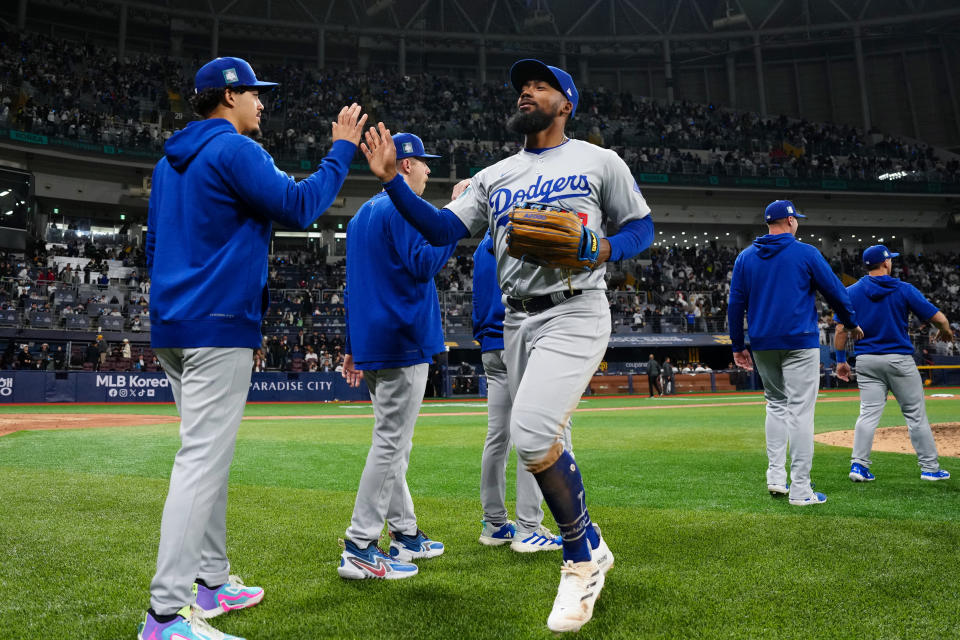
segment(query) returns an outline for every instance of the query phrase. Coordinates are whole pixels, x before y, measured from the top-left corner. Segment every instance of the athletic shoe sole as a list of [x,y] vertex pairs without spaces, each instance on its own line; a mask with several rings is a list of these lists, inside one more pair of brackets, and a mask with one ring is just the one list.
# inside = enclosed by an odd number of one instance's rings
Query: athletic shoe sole
[[823,494],[817,494],[813,497],[804,499],[789,499],[789,504],[795,506],[807,506],[821,504],[825,503],[827,501],[827,497]]
[[768,492],[773,496],[781,496],[789,494],[789,487],[784,485],[768,484]]
[[513,538],[495,538],[487,536],[480,536],[478,542],[486,546],[499,546],[513,542]]
[[950,479],[950,475],[942,476],[941,477],[925,475],[921,474],[921,480],[928,481],[941,481]]
[[854,482],[870,482],[875,480],[875,477],[866,477],[858,473],[854,472],[850,472],[849,475],[850,480]]

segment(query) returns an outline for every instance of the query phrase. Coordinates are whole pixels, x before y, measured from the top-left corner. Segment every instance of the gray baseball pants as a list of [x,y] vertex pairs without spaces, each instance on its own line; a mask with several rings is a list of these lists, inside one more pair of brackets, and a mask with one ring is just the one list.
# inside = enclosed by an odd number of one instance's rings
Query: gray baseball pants
[[[510,429],[511,403],[507,372],[503,357],[503,350],[494,350],[482,353],[482,361],[487,382],[488,428],[481,461],[481,502],[483,510],[483,520],[503,525],[509,518],[505,502],[506,494],[505,477],[507,460],[511,446]],[[541,505],[543,497],[535,478],[518,458],[516,481],[516,518],[518,538],[537,530],[542,523],[544,515]],[[569,421],[564,432],[565,448],[571,450]]]
[[814,447],[814,410],[819,387],[819,348],[811,349],[753,351],[753,358],[763,382],[765,398],[767,403],[765,427],[768,461],[767,484],[787,484],[786,459],[788,445],[790,452],[790,499],[805,499],[813,496],[810,479]]
[[213,586],[227,582],[230,566],[226,553],[226,512],[229,472],[238,430],[244,411],[252,374],[253,350],[249,348],[160,348],[155,351],[168,377],[181,421],[180,428],[181,446],[175,457],[162,519],[156,573],[150,585],[151,606],[158,615],[172,614],[193,601],[192,585],[198,577]]
[[855,428],[852,462],[871,467],[870,456],[874,435],[884,409],[888,390],[892,392],[900,407],[907,424],[912,445],[917,453],[919,465],[923,471],[939,471],[938,452],[926,413],[922,379],[911,356],[903,354],[865,354],[857,357],[857,378],[861,399],[860,413]]
[[429,366],[425,363],[399,368],[364,371],[364,376],[371,396],[375,418],[371,445],[361,477],[350,526],[346,530],[345,536],[361,548],[377,542],[383,529],[385,519],[390,531],[412,534],[417,528],[413,502],[405,478],[409,462],[415,425],[424,394]]
[[606,350],[611,328],[609,304],[603,290],[591,290],[535,315],[517,312],[508,306],[504,323],[504,358],[513,405],[511,413],[511,436],[521,462],[528,466],[544,460],[557,442],[564,443],[564,430],[585,389],[600,363]]

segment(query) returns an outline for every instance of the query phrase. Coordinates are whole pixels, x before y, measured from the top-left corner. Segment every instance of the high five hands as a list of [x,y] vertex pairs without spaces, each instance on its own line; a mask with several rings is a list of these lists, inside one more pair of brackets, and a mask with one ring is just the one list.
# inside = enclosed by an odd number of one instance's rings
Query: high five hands
[[380,179],[382,183],[390,182],[396,175],[396,149],[390,131],[382,122],[378,122],[377,127],[370,127],[365,134],[365,143],[361,143],[360,147],[370,167],[372,173]]
[[335,143],[338,140],[345,140],[351,142],[356,145],[359,144],[363,133],[363,129],[368,117],[367,113],[361,116],[361,108],[356,102],[348,107],[344,106],[341,110],[338,115],[337,121],[332,123],[332,139]]

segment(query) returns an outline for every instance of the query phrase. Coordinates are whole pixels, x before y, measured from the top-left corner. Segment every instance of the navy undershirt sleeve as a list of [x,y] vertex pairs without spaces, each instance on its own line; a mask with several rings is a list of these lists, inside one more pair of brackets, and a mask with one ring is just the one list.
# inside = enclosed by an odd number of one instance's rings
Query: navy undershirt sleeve
[[382,186],[399,212],[431,245],[438,246],[449,245],[469,236],[470,232],[461,220],[449,209],[438,209],[417,195],[411,190],[402,176],[398,174],[391,180]]

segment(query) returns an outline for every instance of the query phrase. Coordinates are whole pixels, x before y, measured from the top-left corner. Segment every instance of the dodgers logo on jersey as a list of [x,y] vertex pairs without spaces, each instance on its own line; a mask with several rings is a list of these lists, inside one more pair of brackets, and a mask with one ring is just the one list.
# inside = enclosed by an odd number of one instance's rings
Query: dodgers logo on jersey
[[507,218],[504,214],[513,207],[528,201],[547,203],[566,198],[589,196],[593,191],[585,174],[546,178],[539,175],[534,183],[518,187],[502,187],[492,192],[489,198],[489,204],[494,213],[498,226],[506,224]]

